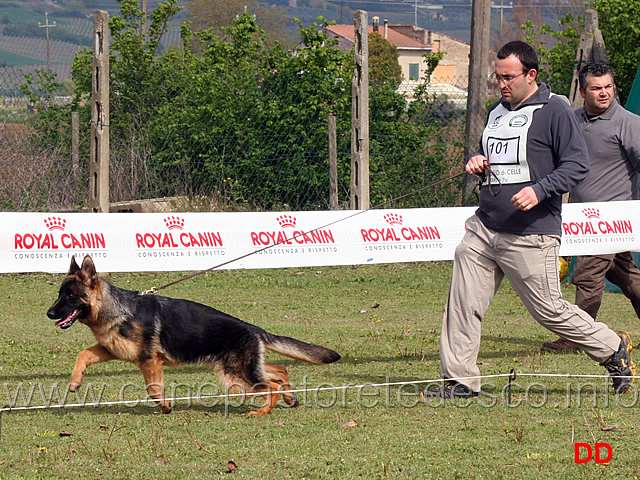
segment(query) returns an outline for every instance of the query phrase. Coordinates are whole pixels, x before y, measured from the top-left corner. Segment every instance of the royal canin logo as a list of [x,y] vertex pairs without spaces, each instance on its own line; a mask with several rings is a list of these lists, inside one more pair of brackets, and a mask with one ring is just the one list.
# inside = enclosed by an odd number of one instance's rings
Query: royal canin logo
[[276,220],[282,228],[288,228],[286,227],[295,228],[297,221],[296,217],[289,215],[281,215],[276,218]]
[[175,230],[173,229],[183,230],[184,224],[185,223],[183,218],[174,216],[171,216],[164,219],[165,224],[169,230]]
[[[333,232],[329,229],[317,229],[309,231],[296,230],[297,220],[295,216],[287,214],[276,216],[276,221],[282,230],[278,230],[270,231],[266,230],[262,231],[250,231],[252,245],[260,247],[278,245],[324,245],[335,244]],[[293,229],[292,233],[285,231],[285,229]]]
[[14,234],[14,249],[21,251],[49,251],[58,250],[58,251],[83,249],[84,250],[97,250],[106,248],[106,242],[104,233],[77,233],[65,232],[67,225],[67,221],[64,217],[54,216],[44,218],[43,223],[47,230],[44,232],[24,232]]
[[633,234],[633,227],[630,220],[609,220],[601,219],[601,213],[598,208],[588,207],[581,210],[581,213],[587,218],[583,221],[562,222],[563,235],[569,236],[602,235],[616,235]]
[[64,231],[64,230],[66,226],[66,220],[60,217],[49,217],[45,219],[44,218],[44,222],[49,231],[59,230]]
[[600,213],[599,209],[595,208],[588,207],[584,209],[583,208],[582,213],[589,219],[599,219],[600,215]]
[[385,214],[383,217],[388,224],[391,225],[402,225],[403,223],[403,219],[401,215],[394,213],[388,213],[390,214]]
[[381,228],[371,227],[373,228],[362,228],[360,231],[362,239],[365,243],[376,243],[395,242],[435,240],[440,240],[441,236],[437,226],[421,226],[413,227],[405,226],[401,215],[394,213],[388,213],[382,216],[388,226]]
[[[185,219],[178,216],[168,216],[162,220],[168,232],[140,232],[135,234],[136,243],[136,247],[140,249],[191,248],[220,247],[224,246],[221,233],[208,231],[196,232],[183,231],[185,228]],[[178,229],[178,233],[173,231]]]

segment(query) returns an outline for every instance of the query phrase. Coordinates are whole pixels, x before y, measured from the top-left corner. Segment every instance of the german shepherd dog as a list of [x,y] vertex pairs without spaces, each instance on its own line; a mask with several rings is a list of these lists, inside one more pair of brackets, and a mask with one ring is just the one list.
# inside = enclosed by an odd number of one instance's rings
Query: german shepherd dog
[[290,388],[286,367],[265,363],[264,348],[292,358],[316,364],[336,362],[340,357],[337,352],[288,337],[273,335],[258,327],[210,307],[195,302],[154,295],[142,295],[137,292],[118,288],[98,276],[91,256],[86,256],[80,268],[73,256],[68,274],[61,284],[58,298],[46,314],[56,321],[55,326],[65,330],[78,321],[88,326],[97,340],[96,344],[82,351],[77,358],[71,375],[70,391],[77,392],[88,366],[115,359],[133,362],[142,372],[148,394],[160,407],[163,413],[171,413],[171,403],[164,398],[163,377],[163,366],[195,363],[208,364],[230,392],[261,393],[265,398],[264,406],[248,415],[259,416],[269,413],[282,395],[285,403],[292,407],[299,405],[294,394],[281,392]]

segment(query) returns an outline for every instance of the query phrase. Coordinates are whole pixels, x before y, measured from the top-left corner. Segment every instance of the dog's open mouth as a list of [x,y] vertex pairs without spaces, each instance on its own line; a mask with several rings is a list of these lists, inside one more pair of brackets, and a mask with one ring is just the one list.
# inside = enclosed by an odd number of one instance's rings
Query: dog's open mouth
[[73,312],[66,317],[60,320],[55,323],[55,327],[60,327],[58,328],[64,329],[69,328],[76,320],[80,314],[80,310],[74,310]]

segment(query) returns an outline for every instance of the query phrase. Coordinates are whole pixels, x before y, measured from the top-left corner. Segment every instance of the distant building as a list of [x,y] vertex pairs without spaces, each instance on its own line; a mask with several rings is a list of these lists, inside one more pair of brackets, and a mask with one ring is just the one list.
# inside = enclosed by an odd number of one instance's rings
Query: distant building
[[[402,70],[402,75],[405,80],[418,80],[424,77],[426,65],[423,56],[432,52],[432,47],[420,41],[407,36],[402,33],[398,32],[385,22],[384,26],[381,29],[374,21],[374,25],[370,25],[368,28],[369,33],[377,32],[395,46],[398,52],[398,60]],[[348,52],[354,44],[355,40],[354,25],[330,25],[326,27],[328,35],[338,39],[338,47],[342,50]]]
[[466,89],[468,85],[468,81],[470,50],[470,44],[466,42],[456,39],[448,35],[414,26],[415,25],[391,25],[390,28],[404,35],[431,46],[434,53],[440,52],[444,52],[444,56],[435,70],[432,76],[432,83],[450,83],[462,88]]
[[[376,31],[396,47],[398,54],[398,60],[402,70],[403,81],[398,90],[410,94],[420,82],[427,80],[430,84],[429,89],[435,93],[448,96],[451,100],[460,105],[466,104],[466,90],[468,86],[468,74],[470,50],[470,44],[456,39],[450,36],[411,25],[400,25],[384,23],[381,27],[377,17],[373,17],[373,24],[368,27],[369,34]],[[325,28],[330,37],[338,39],[337,46],[347,53],[355,43],[355,27],[351,25],[330,25]],[[445,52],[443,57],[429,79],[425,79],[427,65],[424,58],[425,54],[440,52]]]

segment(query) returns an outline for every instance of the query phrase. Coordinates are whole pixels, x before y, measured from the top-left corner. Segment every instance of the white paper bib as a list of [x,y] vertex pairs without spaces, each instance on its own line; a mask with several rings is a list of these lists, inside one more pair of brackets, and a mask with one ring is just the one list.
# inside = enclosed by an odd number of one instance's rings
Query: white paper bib
[[[486,126],[483,132],[482,142],[485,155],[488,159],[492,170],[502,184],[517,184],[530,182],[531,178],[527,156],[527,143],[528,131],[531,126],[534,112],[544,104],[526,106],[515,111],[510,111],[500,104],[490,112]],[[488,183],[488,176],[486,176],[483,186]]]

